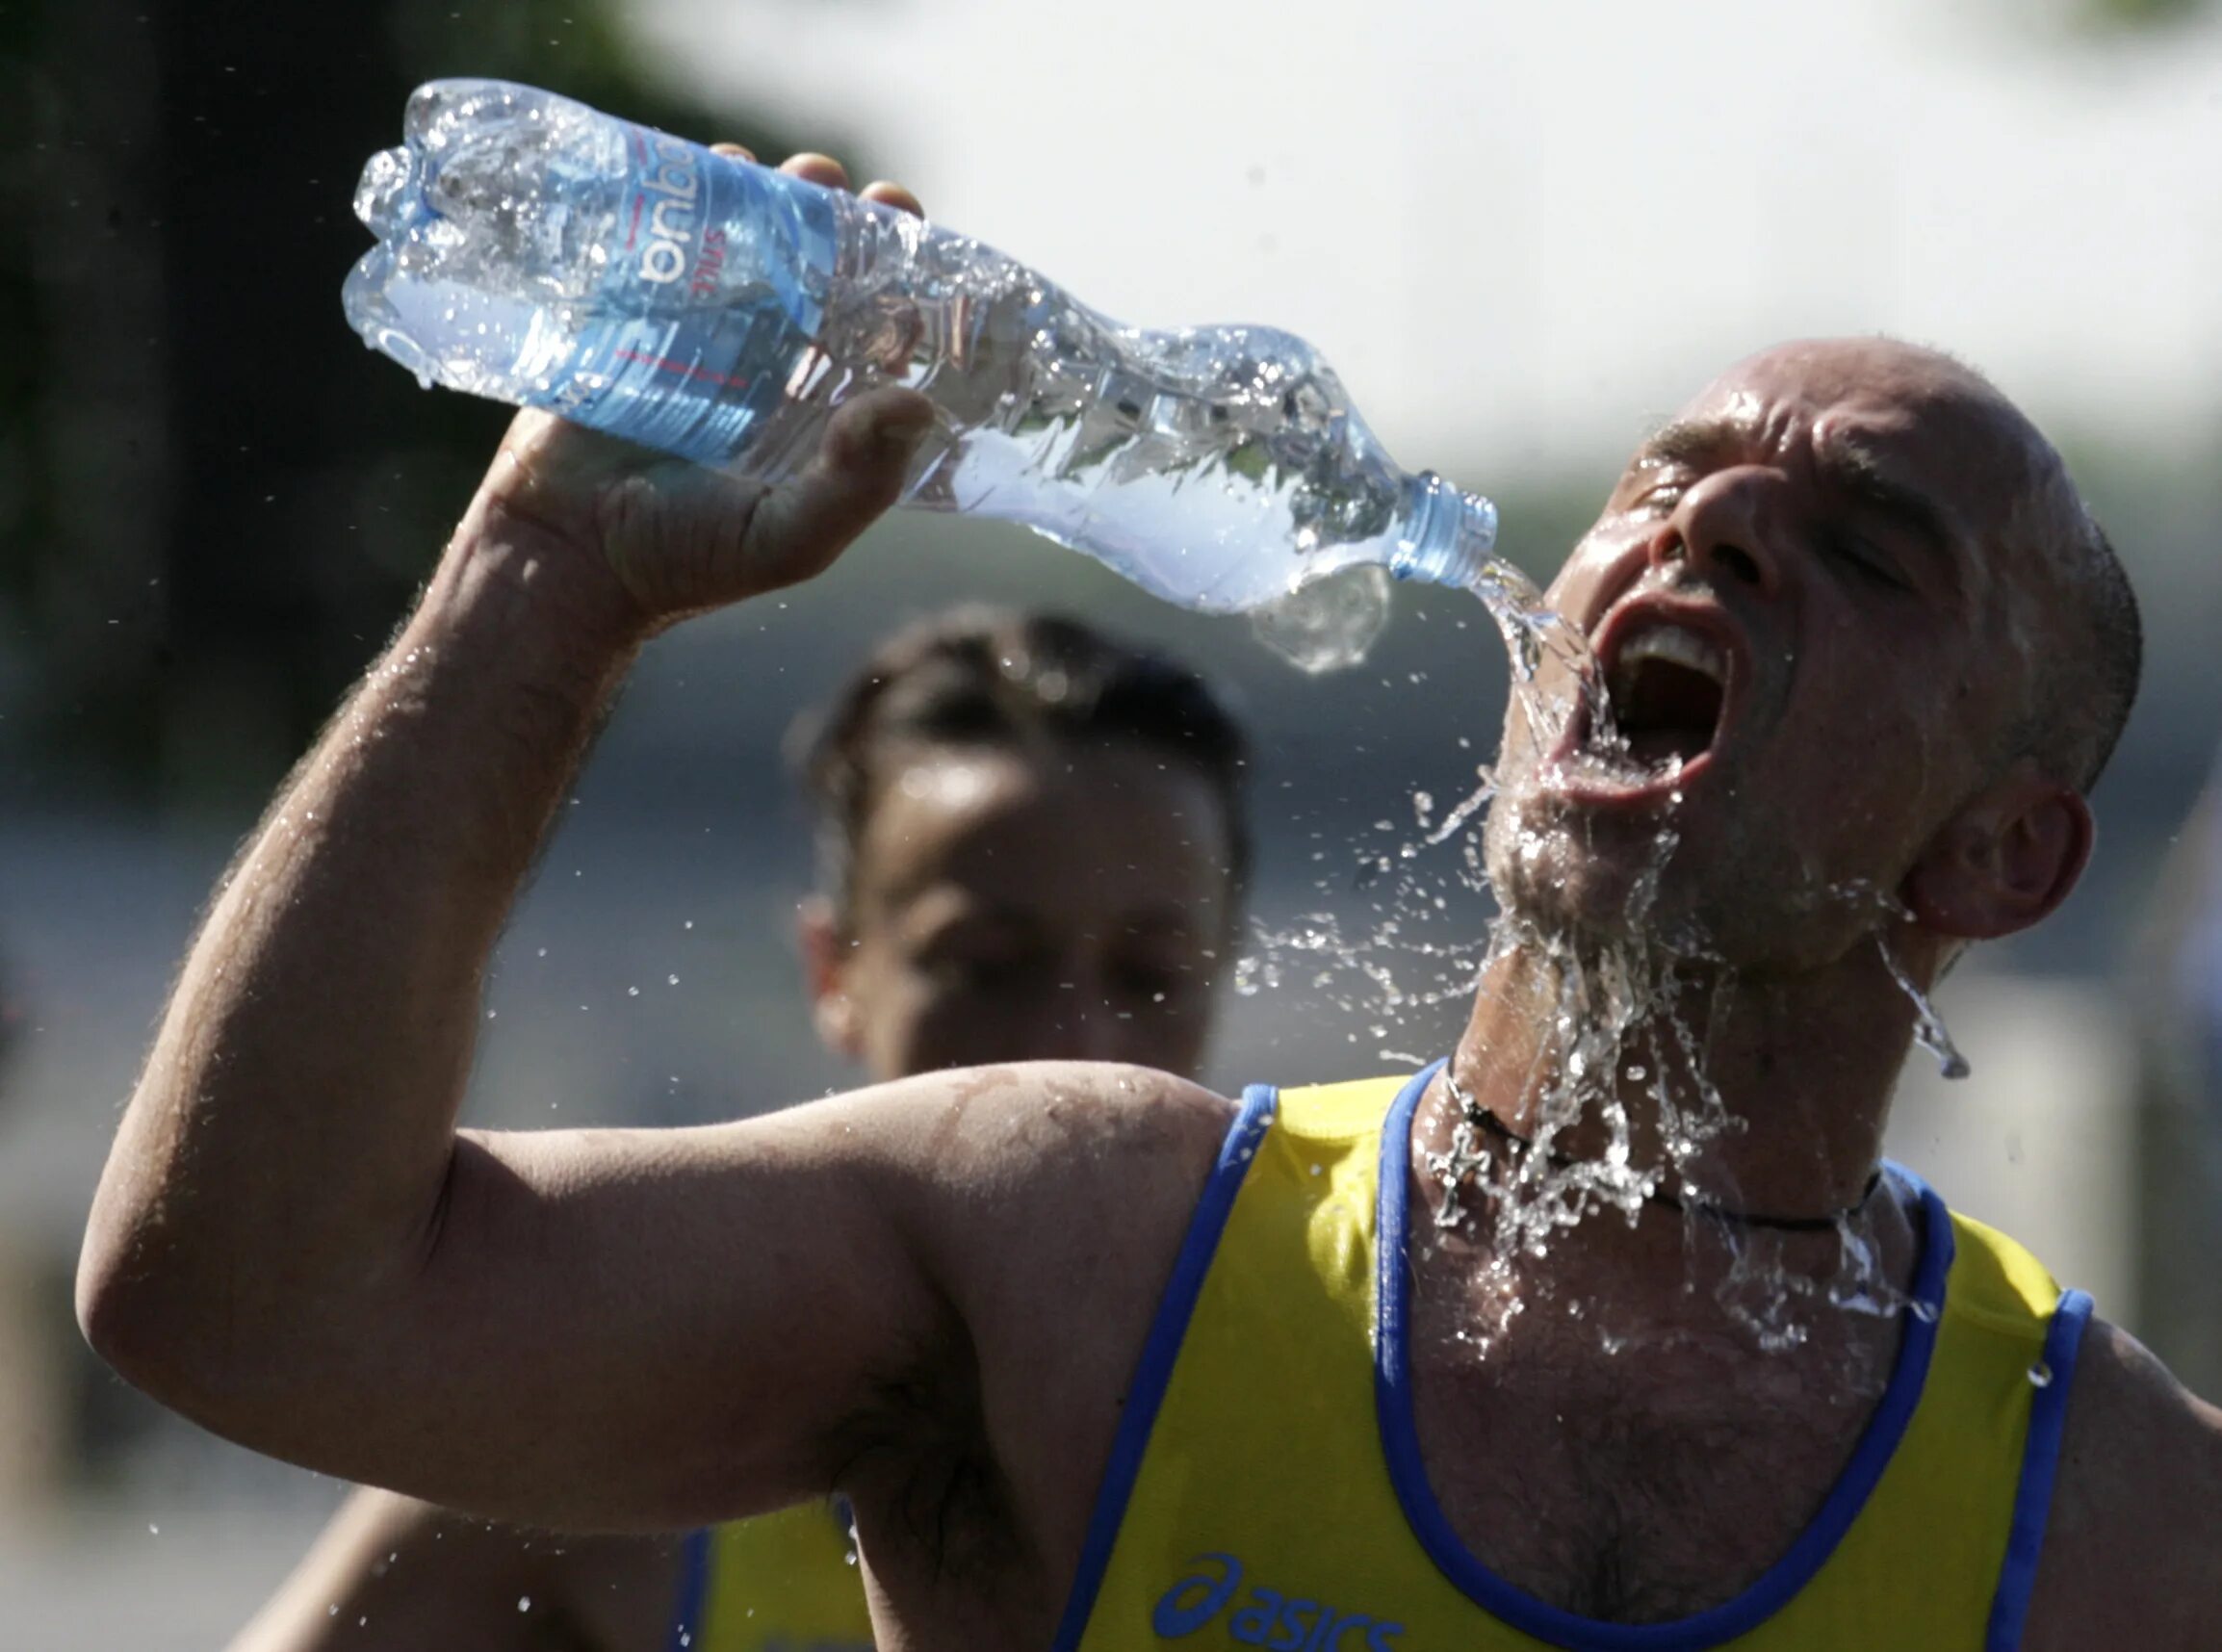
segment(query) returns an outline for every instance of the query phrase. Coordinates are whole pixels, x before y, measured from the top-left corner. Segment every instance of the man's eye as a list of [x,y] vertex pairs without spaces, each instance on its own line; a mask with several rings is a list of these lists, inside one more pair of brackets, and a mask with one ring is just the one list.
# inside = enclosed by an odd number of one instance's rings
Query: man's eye
[[1670,511],[1678,505],[1687,491],[1687,483],[1680,478],[1653,481],[1640,491],[1632,503],[1631,509],[1661,514]]
[[1849,564],[1869,581],[1896,591],[1909,591],[1913,588],[1888,557],[1856,536],[1838,536],[1831,541],[1830,550],[1835,556]]

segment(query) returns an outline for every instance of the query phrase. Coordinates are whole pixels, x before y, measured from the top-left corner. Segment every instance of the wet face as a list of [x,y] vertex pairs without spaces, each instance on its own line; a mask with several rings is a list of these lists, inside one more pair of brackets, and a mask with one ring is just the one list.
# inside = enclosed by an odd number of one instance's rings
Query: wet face
[[1227,871],[1229,828],[1211,785],[1193,767],[1134,741],[1057,745],[1038,751],[934,749],[892,770],[868,818],[854,867],[852,931],[818,978],[818,1023],[830,1041],[883,1078],[935,1069],[1010,1060],[1074,1058],[1124,1061],[1192,1075],[1202,1060],[1215,982],[1232,917]]
[[1707,389],[1641,448],[1549,592],[1553,605],[1587,634],[1603,669],[1618,740],[1586,713],[1542,743],[1509,726],[1488,843],[1492,878],[1509,908],[1551,926],[1609,937],[1636,929],[1750,968],[1819,967],[1870,933],[1929,839],[2002,759],[2002,738],[2028,704],[2046,637],[2038,547],[2057,490],[2057,458],[2011,405],[1949,360],[1883,340],[1789,345],[1742,364]]

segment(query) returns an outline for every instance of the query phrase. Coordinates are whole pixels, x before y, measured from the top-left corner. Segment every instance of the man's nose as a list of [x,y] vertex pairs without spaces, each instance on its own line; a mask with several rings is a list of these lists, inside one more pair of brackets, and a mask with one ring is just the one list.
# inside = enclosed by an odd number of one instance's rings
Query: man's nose
[[1779,584],[1779,568],[1769,529],[1766,474],[1753,466],[1711,473],[1692,484],[1651,540],[1647,559],[1655,568],[1679,560],[1695,573],[1724,577],[1770,596]]

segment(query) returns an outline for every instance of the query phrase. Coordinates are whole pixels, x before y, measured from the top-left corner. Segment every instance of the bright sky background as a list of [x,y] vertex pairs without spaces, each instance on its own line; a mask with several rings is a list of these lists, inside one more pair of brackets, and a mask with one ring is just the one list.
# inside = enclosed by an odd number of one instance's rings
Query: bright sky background
[[2222,27],[2099,45],[2038,27],[2039,0],[1690,0],[1673,5],[1465,0],[631,0],[637,28],[666,71],[695,90],[746,100],[798,132],[848,135],[917,189],[935,217],[1023,258],[1102,311],[1145,325],[1251,320],[1297,330],[1321,346],[1393,452],[1484,487],[1504,468],[1551,473],[1603,464],[1726,361],[1781,336],[1882,329],[1947,346],[1985,368],[2047,426],[2196,455],[2222,433]]

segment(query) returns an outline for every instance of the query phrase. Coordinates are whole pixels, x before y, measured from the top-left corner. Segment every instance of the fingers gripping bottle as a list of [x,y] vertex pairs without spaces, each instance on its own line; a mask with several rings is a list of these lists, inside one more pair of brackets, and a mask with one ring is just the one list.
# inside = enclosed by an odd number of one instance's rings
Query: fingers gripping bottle
[[1428,473],[1409,475],[1393,466],[1311,347],[1279,330],[1240,326],[1141,331],[1106,320],[1001,252],[902,213],[613,118],[546,91],[491,80],[451,80],[422,86],[407,106],[404,144],[373,157],[354,205],[378,241],[347,280],[345,308],[364,339],[429,382],[549,410],[602,430],[757,479],[776,481],[807,461],[832,410],[861,390],[904,383],[931,397],[941,413],[913,468],[905,503],[1013,520],[1089,554],[1163,599],[1206,612],[1258,610],[1301,664],[1332,665],[1356,658],[1385,616],[1385,570],[1396,577],[1486,589],[1521,577],[1494,557],[1495,507]]

